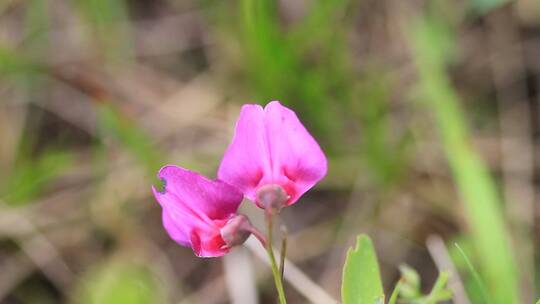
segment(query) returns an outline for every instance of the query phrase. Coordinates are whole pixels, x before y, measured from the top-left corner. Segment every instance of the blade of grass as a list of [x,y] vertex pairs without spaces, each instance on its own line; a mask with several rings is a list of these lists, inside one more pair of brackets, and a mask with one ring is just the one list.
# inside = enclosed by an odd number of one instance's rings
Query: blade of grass
[[472,275],[478,287],[479,287],[480,293],[483,299],[484,303],[489,303],[489,297],[483,282],[478,272],[475,268],[466,254],[460,246],[456,243],[455,242],[455,246],[461,255],[468,269]]
[[451,42],[451,38],[445,24],[441,24],[434,18],[425,18],[414,25],[411,35],[411,42],[415,64],[419,74],[419,89],[423,102],[434,114],[435,122],[438,127],[444,149],[463,202],[479,262],[481,273],[486,280],[494,303],[502,304],[519,303],[518,296],[517,272],[501,208],[501,201],[499,197],[493,180],[483,162],[470,144],[471,138],[467,128],[463,111],[459,105],[459,99],[455,92],[445,71],[446,56]]

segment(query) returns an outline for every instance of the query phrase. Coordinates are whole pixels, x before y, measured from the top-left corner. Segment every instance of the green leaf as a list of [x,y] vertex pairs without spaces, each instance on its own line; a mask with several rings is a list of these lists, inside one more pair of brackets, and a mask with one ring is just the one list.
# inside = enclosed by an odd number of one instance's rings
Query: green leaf
[[113,260],[102,265],[90,273],[81,281],[80,292],[74,302],[84,304],[114,304],[118,303],[129,304],[143,304],[160,303],[162,299],[155,279],[147,268],[139,265],[118,260]]
[[373,304],[384,303],[384,296],[377,258],[372,242],[366,234],[358,236],[355,248],[350,248],[348,252],[343,272],[342,293],[342,298],[343,304]]

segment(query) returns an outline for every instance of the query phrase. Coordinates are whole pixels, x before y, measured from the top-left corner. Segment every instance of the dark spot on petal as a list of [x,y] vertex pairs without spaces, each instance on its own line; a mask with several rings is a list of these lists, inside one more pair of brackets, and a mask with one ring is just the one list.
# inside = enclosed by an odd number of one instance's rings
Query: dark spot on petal
[[162,178],[154,185],[156,189],[159,193],[164,194],[166,193],[166,189],[167,181],[163,178]]

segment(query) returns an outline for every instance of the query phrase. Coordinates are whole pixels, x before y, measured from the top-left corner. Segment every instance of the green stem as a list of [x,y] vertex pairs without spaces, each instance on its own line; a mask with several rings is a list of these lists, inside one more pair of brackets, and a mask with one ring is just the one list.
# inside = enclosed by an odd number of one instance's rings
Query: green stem
[[280,304],[285,304],[287,303],[283,286],[281,274],[276,262],[272,246],[273,215],[267,212],[266,216],[268,232],[268,240],[266,248],[271,264],[272,274],[273,272],[274,281],[278,294]]
[[388,304],[395,304],[397,300],[401,287],[402,283],[401,279],[400,279],[395,286],[390,298],[388,302]]

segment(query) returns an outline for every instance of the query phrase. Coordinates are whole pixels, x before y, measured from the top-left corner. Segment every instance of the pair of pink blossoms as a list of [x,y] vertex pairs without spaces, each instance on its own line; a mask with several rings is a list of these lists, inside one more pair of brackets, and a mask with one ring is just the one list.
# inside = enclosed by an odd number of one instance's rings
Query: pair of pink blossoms
[[[165,183],[163,192],[153,187],[153,194],[162,207],[162,218],[164,227],[172,239],[183,246],[191,247],[198,257],[215,257],[224,255],[234,246],[243,243],[251,233],[250,229],[242,226],[250,225],[246,217],[236,213],[244,196],[264,209],[278,208],[293,204],[307,191],[326,175],[327,167],[327,159],[318,144],[301,123],[293,111],[283,106],[277,101],[272,101],[264,109],[258,105],[247,104],[243,106],[236,127],[234,137],[223,158],[217,173],[218,180],[210,180],[195,172],[171,165],[164,166],[157,174]],[[283,195],[282,206],[267,206],[275,195]]]

